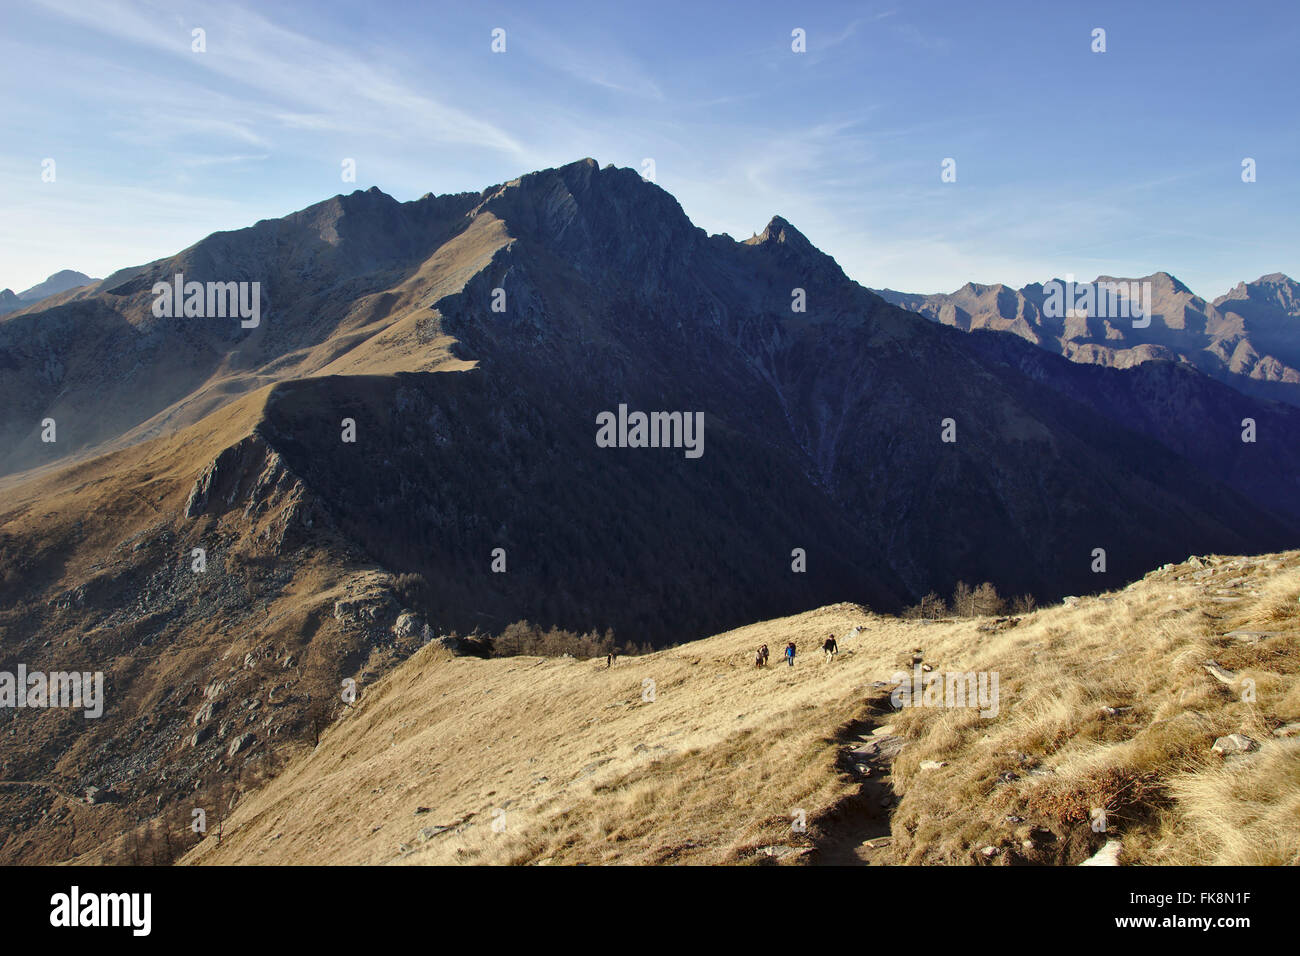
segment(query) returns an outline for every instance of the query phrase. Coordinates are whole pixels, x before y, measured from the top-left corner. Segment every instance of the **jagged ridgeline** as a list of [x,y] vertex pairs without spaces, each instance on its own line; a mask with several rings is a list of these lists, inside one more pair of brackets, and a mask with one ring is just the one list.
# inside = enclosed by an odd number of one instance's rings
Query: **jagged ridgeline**
[[[200,421],[245,392],[274,383],[260,431],[320,505],[384,567],[428,573],[449,622],[500,622],[533,614],[570,627],[634,626],[657,640],[688,637],[839,597],[890,608],[964,578],[1046,598],[1099,587],[1195,551],[1255,552],[1295,542],[1300,413],[1228,389],[1189,370],[1156,361],[1125,371],[1068,364],[1008,336],[963,336],[890,305],[858,285],[780,216],[745,243],[695,229],[671,195],[632,172],[583,161],[474,193],[399,203],[374,189],[336,198],[284,219],[213,236],[172,258],[114,275],[47,310],[0,325],[4,392],[14,397],[6,461],[11,469],[132,443]],[[668,449],[596,447],[596,417],[620,406],[704,414],[707,453],[691,461]],[[263,299],[260,323],[154,315],[151,289],[179,274],[197,282],[258,281]],[[491,577],[488,555],[505,547],[509,572]],[[41,442],[40,421],[59,421],[59,442]],[[1093,574],[1093,549],[1108,553],[1107,579]],[[342,419],[356,417],[356,442],[340,441]],[[1258,442],[1240,441],[1244,418],[1257,422]],[[794,548],[808,555],[803,575],[791,571]]]
[[1159,272],[1138,280],[1101,276],[1090,284],[1058,279],[1019,288],[969,283],[951,294],[921,295],[879,289],[885,300],[966,332],[984,329],[1008,332],[1075,362],[1124,368],[1155,360],[1184,363],[1249,395],[1300,405],[1300,338],[1295,334],[1300,320],[1300,283],[1281,273],[1268,274],[1252,282],[1243,282],[1209,303],[1166,272]]

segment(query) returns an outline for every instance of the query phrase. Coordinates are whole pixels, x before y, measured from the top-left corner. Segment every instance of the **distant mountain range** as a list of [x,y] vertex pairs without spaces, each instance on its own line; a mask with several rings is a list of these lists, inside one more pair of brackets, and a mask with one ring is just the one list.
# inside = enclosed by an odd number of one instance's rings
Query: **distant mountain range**
[[0,314],[5,314],[28,306],[50,297],[100,281],[75,270],[61,270],[48,277],[45,281],[18,294],[7,288],[0,291]]
[[1266,275],[1207,302],[1169,274],[1160,272],[1136,280],[1102,276],[1085,285],[1093,289],[1092,302],[1105,301],[1096,291],[1110,284],[1123,288],[1144,287],[1150,294],[1150,314],[1135,322],[1130,315],[1107,315],[1105,308],[1053,310],[1048,302],[1054,286],[1064,286],[1064,279],[1020,288],[969,283],[951,294],[913,294],[884,289],[877,292],[888,301],[948,326],[968,331],[984,329],[1008,332],[1076,362],[1126,368],[1156,359],[1185,363],[1247,394],[1300,405],[1300,283],[1280,273]]

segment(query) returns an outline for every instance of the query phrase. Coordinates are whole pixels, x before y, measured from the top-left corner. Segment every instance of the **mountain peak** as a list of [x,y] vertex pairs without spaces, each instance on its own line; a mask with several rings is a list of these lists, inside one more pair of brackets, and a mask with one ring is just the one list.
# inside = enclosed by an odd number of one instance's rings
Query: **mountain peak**
[[1248,285],[1281,285],[1294,286],[1298,284],[1295,280],[1283,273],[1279,272],[1275,272],[1260,277]]
[[1152,285],[1155,291],[1167,294],[1185,294],[1195,297],[1195,293],[1176,277],[1166,271],[1157,271],[1147,276],[1133,277],[1102,275],[1097,276],[1090,285],[1095,285],[1103,283],[1148,282]]
[[66,269],[54,273],[41,283],[17,294],[18,299],[25,303],[32,303],[49,296],[100,281],[78,271]]
[[1167,272],[1161,271],[1157,271],[1148,277],[1160,283],[1166,283],[1171,287],[1174,292],[1180,293],[1193,294],[1189,287],[1182,283],[1178,278]]
[[755,245],[770,242],[776,242],[784,244],[800,249],[811,249],[812,245],[802,233],[781,216],[774,215],[761,234],[757,234],[745,243]]

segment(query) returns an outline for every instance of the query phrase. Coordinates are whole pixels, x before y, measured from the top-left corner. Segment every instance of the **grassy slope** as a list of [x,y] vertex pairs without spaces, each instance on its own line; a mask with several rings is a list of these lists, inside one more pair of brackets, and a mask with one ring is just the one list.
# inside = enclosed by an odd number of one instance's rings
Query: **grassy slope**
[[[1300,552],[1254,559],[1215,559],[1212,570],[1185,564],[1153,573],[1123,591],[1039,611],[997,631],[989,620],[902,622],[844,604],[755,625],[604,669],[604,661],[454,658],[431,644],[368,689],[346,717],[263,791],[246,796],[227,823],[220,848],[210,836],[185,859],[192,863],[725,863],[767,860],[763,846],[833,844],[854,836],[844,819],[860,787],[841,759],[847,744],[874,724],[867,701],[920,648],[934,669],[999,671],[1001,713],[983,721],[973,711],[912,708],[886,719],[908,740],[894,766],[893,845],[881,862],[939,863],[1032,861],[1078,863],[1104,840],[1087,826],[1090,807],[1107,806],[1111,836],[1123,841],[1122,862],[1300,863],[1300,738],[1273,736],[1273,729],[1300,716]],[[777,663],[784,642],[793,638],[802,651],[795,668],[752,669],[753,648],[766,641]],[[1235,731],[1263,742],[1259,752],[1225,760],[1209,751],[1215,738]],[[1207,674],[1201,662],[1211,659],[1255,682],[1253,703]],[[829,664],[813,652],[822,638],[862,623],[864,630]],[[1251,644],[1221,636],[1236,628],[1276,632]],[[791,833],[790,813],[806,810],[808,834]],[[641,700],[646,678],[656,681],[655,701]],[[504,833],[490,826],[497,808],[505,810]],[[1102,706],[1133,708],[1109,717]]]

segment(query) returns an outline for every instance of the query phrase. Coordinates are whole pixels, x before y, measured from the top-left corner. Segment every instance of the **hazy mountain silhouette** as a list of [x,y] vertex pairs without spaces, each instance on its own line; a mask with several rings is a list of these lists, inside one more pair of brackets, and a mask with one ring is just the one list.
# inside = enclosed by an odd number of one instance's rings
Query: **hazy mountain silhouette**
[[1087,284],[1095,289],[1102,283],[1147,283],[1151,293],[1150,322],[1144,328],[1129,317],[1108,316],[1104,310],[1066,316],[1045,308],[1047,284],[1035,283],[1017,290],[1001,284],[989,286],[969,283],[953,293],[928,295],[879,290],[883,298],[942,324],[968,331],[980,329],[1008,332],[1076,362],[1126,368],[1157,359],[1187,364],[1247,394],[1300,405],[1300,311],[1297,305],[1297,283],[1282,274],[1273,274],[1251,283],[1242,283],[1210,304],[1168,273],[1160,272],[1137,279],[1101,276]]
[[99,281],[75,270],[61,270],[35,286],[16,294],[10,289],[0,290],[0,314],[8,313],[60,294],[94,284]]
[[34,302],[47,297],[99,281],[78,271],[65,269],[53,274],[44,281],[18,294],[18,298],[26,302]]

